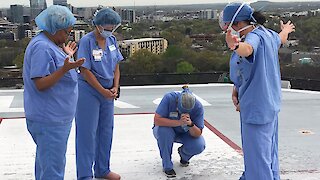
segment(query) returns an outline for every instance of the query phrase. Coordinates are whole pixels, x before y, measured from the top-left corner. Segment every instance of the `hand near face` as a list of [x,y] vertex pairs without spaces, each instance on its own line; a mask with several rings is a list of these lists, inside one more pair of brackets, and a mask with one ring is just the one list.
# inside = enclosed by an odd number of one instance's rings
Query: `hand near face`
[[232,50],[234,50],[239,43],[240,42],[240,38],[238,36],[234,35],[231,34],[231,30],[229,29],[228,28],[226,35],[226,40],[228,47]]
[[181,118],[180,119],[183,123],[183,124],[187,125],[191,125],[192,121],[191,122],[190,115],[187,113],[183,113],[182,115],[181,113]]

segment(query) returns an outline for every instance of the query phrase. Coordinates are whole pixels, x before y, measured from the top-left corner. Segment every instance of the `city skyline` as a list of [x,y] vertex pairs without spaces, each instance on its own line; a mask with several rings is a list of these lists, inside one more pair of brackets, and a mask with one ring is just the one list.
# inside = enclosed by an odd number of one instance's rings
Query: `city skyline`
[[[173,4],[171,0],[131,0],[111,1],[111,2],[107,0],[93,0],[89,1],[85,0],[68,0],[68,3],[71,4],[76,7],[92,7],[100,5],[107,6],[132,6],[137,5],[135,6],[154,5],[174,5],[193,4],[197,4],[218,3],[225,3],[232,2],[235,0],[197,0],[196,2],[192,0],[175,0]],[[0,8],[9,8],[11,4],[12,5],[17,4],[19,5],[30,6],[30,0],[14,0],[14,2],[10,1],[5,1],[0,4]],[[315,2],[319,1],[320,3],[320,0],[269,0],[272,2]],[[52,5],[53,4],[53,0],[46,0],[48,6]],[[245,2],[254,2],[254,0],[245,0]]]

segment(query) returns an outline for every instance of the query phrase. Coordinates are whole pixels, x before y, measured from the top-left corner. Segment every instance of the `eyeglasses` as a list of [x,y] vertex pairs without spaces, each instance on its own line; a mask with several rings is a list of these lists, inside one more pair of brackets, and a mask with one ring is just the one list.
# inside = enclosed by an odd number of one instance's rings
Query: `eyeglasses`
[[68,32],[68,30],[64,29],[63,30],[69,38],[69,36],[70,36],[72,31]]
[[[111,25],[101,26],[101,25],[99,26],[104,30],[109,31],[113,33],[122,25],[120,24],[116,24],[118,25]],[[99,29],[100,32],[100,27]]]

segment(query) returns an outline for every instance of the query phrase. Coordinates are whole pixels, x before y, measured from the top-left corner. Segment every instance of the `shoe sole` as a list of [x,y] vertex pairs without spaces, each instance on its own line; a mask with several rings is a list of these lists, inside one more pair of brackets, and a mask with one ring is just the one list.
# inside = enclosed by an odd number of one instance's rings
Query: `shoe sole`
[[177,176],[175,175],[167,175],[166,173],[167,178],[175,178]]
[[188,164],[184,164],[180,163],[180,166],[183,167],[188,167],[190,165]]

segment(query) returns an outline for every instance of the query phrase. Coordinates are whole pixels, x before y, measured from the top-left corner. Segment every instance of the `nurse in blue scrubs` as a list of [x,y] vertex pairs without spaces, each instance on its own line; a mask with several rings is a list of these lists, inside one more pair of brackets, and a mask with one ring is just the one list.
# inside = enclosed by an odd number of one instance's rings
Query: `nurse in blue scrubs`
[[38,15],[35,20],[38,28],[44,30],[32,39],[26,49],[23,68],[24,94],[24,105],[27,127],[36,145],[35,170],[35,180],[41,180],[50,179],[63,180],[66,160],[65,155],[67,148],[67,142],[69,135],[73,118],[76,110],[75,105],[77,102],[78,95],[77,74],[75,68],[80,66],[85,62],[83,58],[76,61],[72,60],[72,56],[77,50],[75,42],[64,44],[67,40],[69,35],[76,20],[68,8],[54,5],[49,7]]
[[281,21],[280,24],[281,32],[277,33],[272,30],[265,28],[263,25],[266,20],[262,14],[254,11],[248,4],[234,3],[227,5],[224,9],[221,18],[220,25],[226,32],[226,41],[229,48],[234,51],[230,61],[230,76],[235,85],[232,94],[232,99],[237,111],[240,111],[241,126],[242,144],[244,159],[245,170],[243,174],[240,178],[242,180],[280,180],[278,158],[278,114],[280,110],[281,98],[281,78],[279,65],[278,52],[281,45],[287,41],[288,34],[294,31],[294,26],[290,21],[285,24]]
[[[94,177],[115,180],[121,179],[119,175],[110,170],[110,154],[113,136],[114,118],[114,101],[118,93],[119,81],[120,77],[119,62],[124,59],[120,52],[116,39],[113,33],[119,26],[121,22],[121,18],[116,12],[109,8],[104,8],[97,12],[93,20],[94,30],[86,35],[80,40],[78,54],[79,57],[85,57],[86,61],[80,68],[81,73],[79,76],[79,96],[76,115],[76,153],[77,175],[77,179],[91,179]],[[93,167],[94,173],[92,171]]]
[[182,92],[172,92],[165,94],[156,110],[154,121],[153,133],[156,138],[162,160],[162,165],[165,175],[169,178],[175,177],[176,175],[171,158],[173,145],[174,142],[183,144],[177,149],[180,156],[180,165],[184,167],[188,166],[190,160],[193,156],[201,153],[205,148],[205,141],[202,135],[202,130],[204,127],[204,110],[202,104],[197,100],[188,87],[184,86]]

